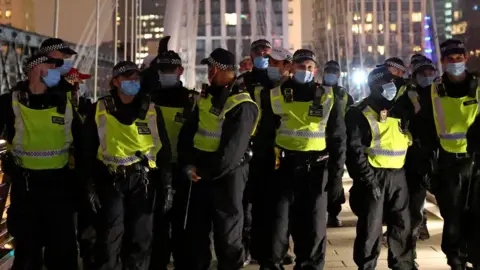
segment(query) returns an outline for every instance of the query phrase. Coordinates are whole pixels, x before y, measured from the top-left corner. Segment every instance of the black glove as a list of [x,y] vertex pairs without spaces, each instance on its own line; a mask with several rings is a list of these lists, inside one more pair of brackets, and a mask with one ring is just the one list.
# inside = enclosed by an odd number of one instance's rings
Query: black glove
[[169,185],[164,187],[164,204],[163,213],[165,214],[169,212],[169,211],[172,207],[174,194],[175,194],[175,190]]
[[96,214],[101,207],[100,199],[99,198],[94,185],[92,184],[88,186],[88,201],[93,212]]

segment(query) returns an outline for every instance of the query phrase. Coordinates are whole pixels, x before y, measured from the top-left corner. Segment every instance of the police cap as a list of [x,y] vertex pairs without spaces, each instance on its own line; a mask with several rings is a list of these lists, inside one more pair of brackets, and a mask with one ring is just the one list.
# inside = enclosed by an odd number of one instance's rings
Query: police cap
[[326,63],[324,68],[325,72],[329,72],[336,73],[340,71],[340,66],[338,62],[333,60],[331,60]]
[[47,63],[50,64],[55,64],[56,67],[59,67],[63,65],[63,60],[61,59],[57,59],[50,57],[45,54],[36,54],[28,58],[26,58],[23,64],[22,69],[25,74],[28,74],[32,69],[41,64]]
[[375,88],[384,84],[391,83],[394,79],[394,77],[386,65],[380,65],[382,66],[378,66],[373,70],[372,70],[368,76],[368,84],[371,88]]
[[415,61],[413,65],[412,64],[412,69],[413,73],[419,72],[423,70],[428,69],[436,70],[436,68],[432,61],[429,59],[425,57],[423,58],[425,59],[421,60]]
[[407,72],[407,70],[404,63],[401,59],[396,57],[392,57],[385,60],[384,65],[388,67],[391,67],[396,68],[404,72]]
[[140,71],[137,65],[134,63],[130,61],[121,61],[115,65],[112,71],[112,77],[114,78],[120,76],[120,75],[127,76],[127,77],[132,75],[135,73],[140,72]]
[[267,40],[263,39],[260,39],[253,42],[252,43],[250,47],[250,51],[254,51],[260,48],[262,49],[265,48],[272,48],[272,47],[271,43]]
[[202,60],[201,63],[203,65],[211,65],[216,67],[221,70],[234,70],[235,68],[235,55],[229,51],[222,48],[217,48],[211,53],[209,57]]
[[49,38],[45,40],[44,40],[40,46],[39,52],[45,54],[49,53],[53,51],[59,51],[68,55],[73,55],[77,54],[77,52],[70,48],[62,39],[56,38]]
[[454,39],[448,39],[440,45],[441,57],[443,58],[449,55],[456,54],[466,54],[466,51],[464,43],[462,41]]
[[314,61],[317,65],[317,59],[315,55],[311,50],[305,49],[300,49],[296,51],[295,52],[293,56],[293,62],[302,62],[308,60]]

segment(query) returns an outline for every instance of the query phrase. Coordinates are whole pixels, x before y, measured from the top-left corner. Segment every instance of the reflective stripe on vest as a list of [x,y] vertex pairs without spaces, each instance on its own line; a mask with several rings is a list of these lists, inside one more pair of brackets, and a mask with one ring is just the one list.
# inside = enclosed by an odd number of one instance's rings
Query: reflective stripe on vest
[[321,96],[322,113],[322,117],[314,116],[309,116],[309,111],[313,101],[305,102],[285,102],[280,86],[271,90],[270,94],[273,112],[281,117],[281,123],[276,136],[276,144],[282,148],[293,151],[323,151],[326,147],[326,126],[334,100],[334,96],[332,87],[325,87],[325,93]]
[[[470,126],[474,121],[479,111],[480,102],[478,101],[479,97],[480,87],[477,87],[476,96],[476,100],[468,96],[458,98],[454,98],[446,96],[440,96],[438,92],[437,84],[433,83],[431,87],[431,92],[434,116],[437,133],[442,147],[445,151],[452,153],[467,153],[467,145],[466,134]],[[471,103],[466,105],[465,103]]]
[[398,169],[403,167],[408,147],[411,143],[411,137],[409,133],[405,134],[400,131],[400,119],[389,117],[387,117],[385,122],[378,122],[378,115],[371,107],[367,106],[362,112],[366,118],[371,128],[372,141],[370,147],[365,149],[370,165],[376,168],[383,168]]
[[183,115],[184,108],[173,107],[159,106],[162,112],[163,118],[165,122],[165,126],[171,147],[172,155],[172,162],[176,163],[178,154],[177,151],[178,136],[183,125],[184,116]]
[[[201,99],[198,105],[199,117],[198,129],[194,137],[194,147],[199,150],[207,152],[213,152],[217,151],[220,144],[220,140],[222,133],[222,127],[225,119],[225,115],[236,106],[244,102],[250,102],[254,104],[258,107],[258,105],[253,101],[248,93],[241,93],[228,97],[222,111],[218,116],[210,112],[212,105],[212,96],[210,95]],[[252,131],[252,136],[255,132],[259,117],[257,120],[254,128]]]
[[18,158],[21,167],[34,170],[57,169],[65,167],[69,160],[69,150],[72,144],[73,140],[71,129],[73,117],[72,105],[67,101],[65,114],[59,114],[56,107],[39,110],[30,109],[19,102],[18,93],[13,92],[12,95],[12,106],[15,117],[15,134],[10,149],[13,155]]
[[151,102],[147,114],[147,120],[137,119],[130,125],[121,124],[116,118],[107,112],[106,107],[105,100],[100,100],[97,104],[96,121],[100,143],[97,154],[97,158],[105,164],[115,168],[119,166],[129,166],[142,160],[137,155],[138,151],[148,158],[150,167],[155,168],[157,154],[163,146],[158,133],[156,106]]
[[397,101],[398,99],[399,98],[404,94],[407,89],[407,86],[405,85],[403,85],[398,91],[394,99],[394,101]]

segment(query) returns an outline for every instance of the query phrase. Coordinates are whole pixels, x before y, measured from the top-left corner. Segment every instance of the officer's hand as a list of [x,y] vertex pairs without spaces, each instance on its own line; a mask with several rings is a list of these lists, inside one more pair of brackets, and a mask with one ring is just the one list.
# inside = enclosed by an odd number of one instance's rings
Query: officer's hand
[[99,198],[94,186],[92,185],[89,186],[88,198],[92,211],[96,214],[101,207],[100,199]]
[[173,197],[175,193],[175,190],[169,185],[164,188],[164,199],[165,197],[163,213],[165,214],[169,212],[169,211],[172,207],[173,203]]
[[198,182],[201,178],[201,177],[197,175],[197,171],[196,167],[191,166],[187,166],[186,171],[187,175],[190,180],[194,182]]

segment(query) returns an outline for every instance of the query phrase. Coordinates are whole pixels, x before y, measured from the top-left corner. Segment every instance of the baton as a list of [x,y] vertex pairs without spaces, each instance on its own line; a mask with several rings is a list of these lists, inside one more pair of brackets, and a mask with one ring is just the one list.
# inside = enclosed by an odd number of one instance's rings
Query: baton
[[184,230],[186,230],[187,223],[188,217],[189,207],[191,195],[193,181],[191,179],[190,175],[192,174],[192,170],[191,169],[187,172],[189,183],[189,189],[188,193],[186,206],[185,210],[184,223]]

